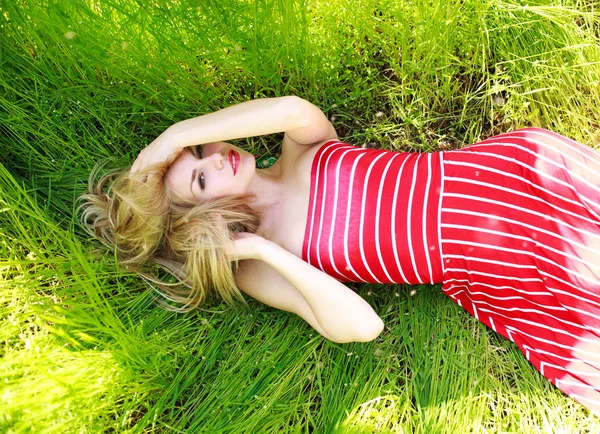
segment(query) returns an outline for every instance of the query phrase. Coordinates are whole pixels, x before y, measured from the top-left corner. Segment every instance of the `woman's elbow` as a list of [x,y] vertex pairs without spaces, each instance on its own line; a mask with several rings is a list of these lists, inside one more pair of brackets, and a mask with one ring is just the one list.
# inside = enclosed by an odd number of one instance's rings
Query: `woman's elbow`
[[365,342],[372,341],[380,335],[384,328],[384,323],[378,316],[362,327],[357,331],[357,336],[355,340],[357,342]]
[[299,97],[295,96],[286,96],[281,98],[282,102],[285,105],[282,109],[284,113],[285,113],[299,125],[296,127],[303,127],[308,126],[310,119],[310,115],[314,108],[312,104],[305,100]]
[[378,317],[368,321],[363,321],[351,330],[343,336],[329,336],[329,339],[337,343],[366,342],[372,341],[380,335],[384,328],[384,322]]

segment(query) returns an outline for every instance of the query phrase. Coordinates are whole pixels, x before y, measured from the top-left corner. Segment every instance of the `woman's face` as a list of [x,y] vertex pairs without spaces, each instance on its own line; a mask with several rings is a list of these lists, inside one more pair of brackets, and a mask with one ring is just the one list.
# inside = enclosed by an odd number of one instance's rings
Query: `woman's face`
[[196,202],[204,200],[248,193],[248,188],[255,173],[255,160],[253,155],[235,146],[225,142],[215,142],[200,146],[186,148],[169,169],[166,175],[166,181],[169,186],[176,196]]

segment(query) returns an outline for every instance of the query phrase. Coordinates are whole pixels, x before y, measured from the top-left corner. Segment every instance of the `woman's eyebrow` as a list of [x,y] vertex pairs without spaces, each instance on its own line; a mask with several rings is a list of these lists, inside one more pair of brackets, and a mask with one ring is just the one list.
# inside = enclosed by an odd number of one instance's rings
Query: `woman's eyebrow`
[[193,191],[193,184],[196,177],[196,169],[194,169],[192,173],[190,188],[192,195],[193,196],[195,197],[195,195]]

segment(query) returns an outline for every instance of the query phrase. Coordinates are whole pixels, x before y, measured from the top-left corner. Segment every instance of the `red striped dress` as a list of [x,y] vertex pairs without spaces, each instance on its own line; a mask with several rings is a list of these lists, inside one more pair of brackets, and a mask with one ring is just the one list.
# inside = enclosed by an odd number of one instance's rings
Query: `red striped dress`
[[494,137],[459,150],[426,154],[404,153],[359,148],[338,142],[327,142],[316,154],[312,168],[308,217],[302,254],[304,260],[342,281],[382,283],[441,283],[443,292],[484,324],[517,344],[527,359],[548,379],[565,393],[600,415],[600,154],[588,147],[546,130],[529,128]]

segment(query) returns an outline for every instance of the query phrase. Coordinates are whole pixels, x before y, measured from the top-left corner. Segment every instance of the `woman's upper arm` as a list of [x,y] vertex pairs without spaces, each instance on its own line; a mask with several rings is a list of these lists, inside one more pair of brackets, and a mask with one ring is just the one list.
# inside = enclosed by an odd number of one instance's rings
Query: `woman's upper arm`
[[318,332],[329,340],[333,340],[320,326],[309,305],[299,292],[283,277],[265,262],[257,260],[247,260],[239,262],[239,266],[236,275],[236,283],[241,290],[253,298],[269,306],[296,314],[302,318]]
[[333,126],[329,120],[321,110],[310,102],[298,97],[290,96],[286,101],[290,106],[289,110],[298,119],[301,126],[285,132],[286,139],[300,145],[309,145],[319,143],[333,139],[337,139],[337,134]]

